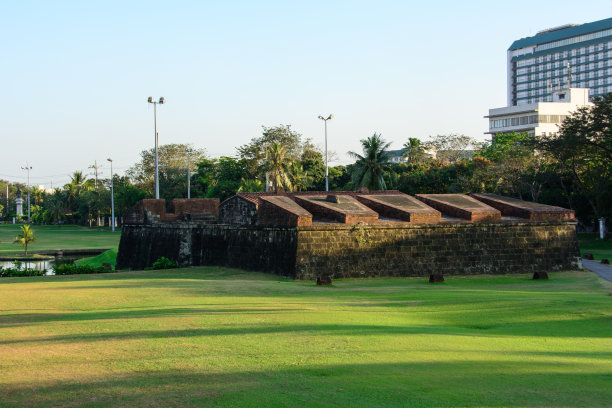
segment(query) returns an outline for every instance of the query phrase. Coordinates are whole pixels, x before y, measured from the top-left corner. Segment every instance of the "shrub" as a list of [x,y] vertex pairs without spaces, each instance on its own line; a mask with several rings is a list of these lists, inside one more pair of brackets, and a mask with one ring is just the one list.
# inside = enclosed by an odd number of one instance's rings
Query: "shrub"
[[10,267],[0,268],[0,277],[20,277],[37,276],[41,276],[45,275],[45,271],[37,270],[33,268],[28,268],[26,267],[22,269],[19,264],[16,266]]
[[57,275],[85,274],[107,273],[110,272],[107,268],[101,266],[99,267],[93,267],[88,265],[66,264],[62,264],[58,265],[54,265],[52,268],[56,276]]
[[165,269],[169,269],[178,268],[178,264],[175,262],[165,257],[162,257],[153,263],[152,268],[156,270]]

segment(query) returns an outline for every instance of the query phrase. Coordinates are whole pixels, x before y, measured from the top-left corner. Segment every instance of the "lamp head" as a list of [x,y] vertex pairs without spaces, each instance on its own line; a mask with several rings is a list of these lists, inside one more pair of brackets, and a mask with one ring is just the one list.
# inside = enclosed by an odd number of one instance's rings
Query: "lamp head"
[[107,158],[107,162],[108,161],[112,163],[112,159],[111,158]]
[[322,120],[325,120],[323,116],[319,115],[318,118]]
[[153,103],[153,99],[150,95],[148,98],[148,103]]
[[159,102],[159,104],[163,104],[165,103],[165,99],[164,97],[160,97]]
[[333,114],[330,114],[328,118],[326,119],[328,120],[333,119]]

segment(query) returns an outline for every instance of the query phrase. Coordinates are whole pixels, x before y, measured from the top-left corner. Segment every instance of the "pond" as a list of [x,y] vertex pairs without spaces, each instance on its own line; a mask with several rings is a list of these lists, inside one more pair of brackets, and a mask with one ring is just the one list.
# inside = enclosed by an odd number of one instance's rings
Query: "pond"
[[[18,261],[19,268],[22,269],[29,268],[41,271],[45,271],[45,275],[54,275],[52,268],[54,265],[69,264],[73,264],[76,260],[91,256],[93,255],[87,254],[88,255],[72,256],[57,256],[52,259],[41,260],[25,261]],[[15,261],[0,261],[0,268],[9,267],[15,267],[16,265]]]

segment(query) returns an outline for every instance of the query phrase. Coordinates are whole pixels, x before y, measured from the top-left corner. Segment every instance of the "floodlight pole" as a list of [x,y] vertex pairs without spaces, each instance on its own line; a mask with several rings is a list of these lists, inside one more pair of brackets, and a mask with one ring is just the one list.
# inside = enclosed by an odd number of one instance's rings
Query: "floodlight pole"
[[26,165],[25,167],[21,167],[22,169],[27,171],[27,193],[28,213],[28,225],[31,221],[29,220],[31,219],[30,214],[31,216],[30,205],[30,170],[33,168],[27,164]]
[[113,160],[109,158],[107,159],[110,163],[111,169],[111,231],[115,233],[115,224],[114,205],[114,190],[113,169],[112,171]]
[[166,98],[160,97],[159,101],[154,101],[152,97],[148,97],[148,103],[154,104],[154,120],[155,142],[155,199],[159,199],[159,185],[158,162],[158,136],[156,120],[156,108],[157,104],[164,104]]
[[329,186],[328,165],[328,157],[327,136],[327,121],[331,119],[333,119],[333,115],[331,113],[326,119],[322,116],[317,117],[325,122],[325,191],[329,191]]
[[190,199],[190,157],[191,149],[187,149],[187,198]]

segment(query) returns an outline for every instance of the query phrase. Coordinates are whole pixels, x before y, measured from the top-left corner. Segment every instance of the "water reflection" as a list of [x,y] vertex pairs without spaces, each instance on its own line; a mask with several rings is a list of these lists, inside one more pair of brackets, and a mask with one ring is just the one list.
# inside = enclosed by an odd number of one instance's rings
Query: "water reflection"
[[18,267],[21,271],[27,268],[41,271],[45,271],[45,275],[55,275],[52,267],[56,265],[67,264],[74,264],[75,261],[79,259],[84,258],[84,256],[79,257],[57,257],[54,259],[45,260],[23,261],[0,261],[0,268],[9,267],[13,268]]

